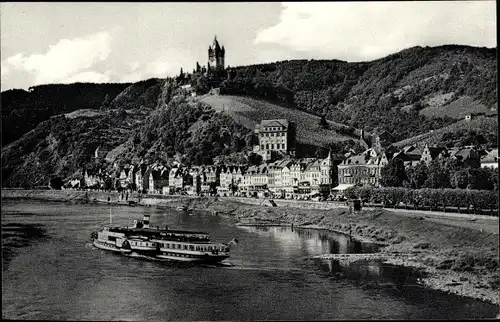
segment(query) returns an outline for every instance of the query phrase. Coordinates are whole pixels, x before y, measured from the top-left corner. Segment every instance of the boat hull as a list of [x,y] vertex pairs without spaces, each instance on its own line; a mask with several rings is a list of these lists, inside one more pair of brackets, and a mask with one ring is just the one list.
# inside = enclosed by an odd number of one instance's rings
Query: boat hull
[[156,259],[166,261],[189,263],[212,264],[218,263],[230,257],[228,254],[217,255],[209,254],[193,255],[195,254],[182,253],[162,252],[159,254],[153,250],[131,249],[126,249],[120,248],[113,244],[105,243],[96,239],[93,243],[94,246],[99,249],[130,256],[131,255],[137,255],[145,257],[143,258]]
[[156,257],[163,260],[182,262],[196,263],[211,264],[217,263],[229,258],[229,255],[195,255],[185,254],[163,253],[156,256]]
[[126,254],[131,252],[131,250],[120,248],[113,244],[105,243],[101,241],[97,240],[96,239],[93,243],[94,246],[99,249],[110,251],[118,253]]

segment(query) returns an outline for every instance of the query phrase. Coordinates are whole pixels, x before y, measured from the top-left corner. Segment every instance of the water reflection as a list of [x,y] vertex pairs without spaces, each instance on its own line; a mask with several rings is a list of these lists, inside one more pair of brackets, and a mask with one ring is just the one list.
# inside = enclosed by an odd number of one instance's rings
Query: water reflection
[[315,262],[322,270],[332,276],[341,276],[348,279],[365,282],[392,283],[399,285],[408,284],[415,284],[418,278],[424,277],[424,274],[422,270],[408,267],[396,266],[382,263],[380,260],[351,262],[347,262],[336,260],[330,260],[316,259]]
[[295,228],[279,226],[239,226],[241,229],[264,236],[271,237],[278,241],[283,250],[288,256],[298,245],[305,250],[309,255],[330,254],[365,253],[372,253],[377,251],[378,247],[376,244],[367,243],[358,241],[344,234],[332,232],[324,230],[320,230],[301,228]]

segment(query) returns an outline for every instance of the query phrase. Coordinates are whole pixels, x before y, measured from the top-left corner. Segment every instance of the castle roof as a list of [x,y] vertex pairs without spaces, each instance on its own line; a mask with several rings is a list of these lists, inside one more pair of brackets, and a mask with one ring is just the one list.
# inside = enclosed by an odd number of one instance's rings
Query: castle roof
[[218,41],[217,42],[217,38],[215,35],[214,38],[212,46],[209,46],[209,51],[213,50],[220,51],[221,49],[221,48]]

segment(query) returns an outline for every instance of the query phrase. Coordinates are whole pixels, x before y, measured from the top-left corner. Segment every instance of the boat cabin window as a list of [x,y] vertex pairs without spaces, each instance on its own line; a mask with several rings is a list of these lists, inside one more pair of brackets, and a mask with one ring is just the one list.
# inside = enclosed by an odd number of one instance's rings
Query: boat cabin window
[[187,250],[188,249],[188,245],[184,245],[184,249]]
[[111,241],[116,241],[116,237],[114,236],[108,236],[108,240]]
[[190,245],[189,248],[189,249],[193,251],[194,249],[194,245]]

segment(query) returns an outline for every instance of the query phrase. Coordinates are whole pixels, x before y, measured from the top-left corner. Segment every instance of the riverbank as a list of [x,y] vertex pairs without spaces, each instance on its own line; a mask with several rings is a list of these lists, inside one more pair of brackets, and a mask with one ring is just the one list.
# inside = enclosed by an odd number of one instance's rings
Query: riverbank
[[[494,231],[479,228],[476,223],[463,220],[458,226],[436,221],[423,214],[414,216],[392,210],[375,209],[352,213],[345,206],[332,209],[321,209],[321,203],[313,210],[307,203],[283,204],[273,207],[264,200],[255,199],[194,197],[186,196],[146,196],[126,195],[113,192],[57,191],[51,190],[30,191],[26,190],[2,190],[2,198],[15,199],[32,199],[73,202],[101,202],[124,203],[130,200],[145,206],[174,207],[185,205],[192,209],[207,211],[216,211],[221,215],[244,224],[270,224],[330,230],[350,234],[360,240],[379,243],[384,246],[380,251],[392,255],[387,259],[387,263],[423,268],[428,274],[423,279],[423,284],[432,289],[436,289],[493,303],[500,304],[498,290],[500,285],[499,246],[498,230]],[[492,225],[498,225],[498,219],[489,219]]]
[[[227,199],[192,199],[190,207],[208,211],[216,211],[225,216],[236,219],[238,223],[247,224],[282,225],[335,231],[351,235],[358,240],[377,243],[383,246],[380,251],[389,255],[385,262],[392,264],[422,268],[427,273],[421,282],[427,287],[500,305],[500,298],[498,291],[500,284],[499,251],[499,239],[498,230],[493,233],[489,230],[478,228],[475,221],[461,220],[460,225],[452,225],[434,220],[424,215],[409,216],[393,210],[375,209],[352,213],[347,208],[327,209],[311,209],[292,207],[274,207],[257,204],[248,204]],[[498,225],[498,220],[490,218],[486,224]]]

